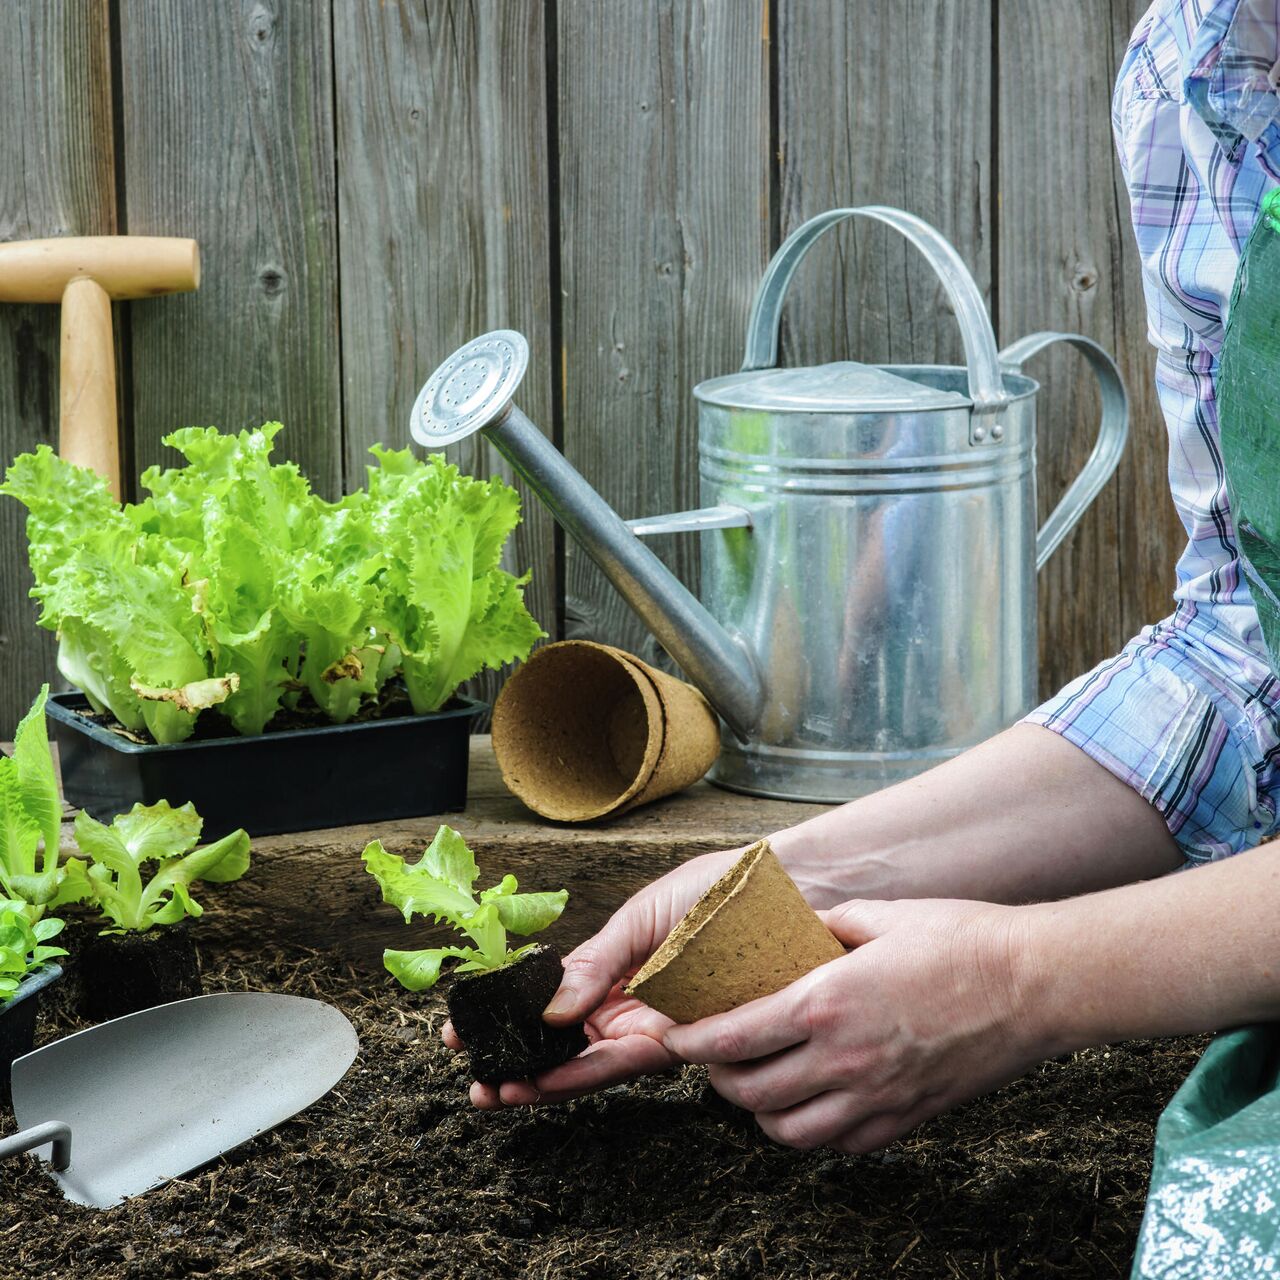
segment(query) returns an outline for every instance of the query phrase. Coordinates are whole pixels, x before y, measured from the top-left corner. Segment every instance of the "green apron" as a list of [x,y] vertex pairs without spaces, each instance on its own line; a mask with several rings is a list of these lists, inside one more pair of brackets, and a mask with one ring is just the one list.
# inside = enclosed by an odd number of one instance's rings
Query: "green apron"
[[[1131,1280],[1240,1280],[1245,1277],[1280,1275],[1280,1028],[1271,1024],[1218,1035],[1164,1112],[1157,1127],[1152,1179]],[[1230,304],[1217,385],[1221,451],[1241,562],[1257,608],[1273,670],[1280,670],[1280,191],[1274,190],[1264,202],[1262,215],[1243,251]]]
[[1257,608],[1273,670],[1280,670],[1280,450],[1280,189],[1270,193],[1264,202],[1262,214],[1243,251],[1231,299],[1217,382],[1220,444],[1240,560]]

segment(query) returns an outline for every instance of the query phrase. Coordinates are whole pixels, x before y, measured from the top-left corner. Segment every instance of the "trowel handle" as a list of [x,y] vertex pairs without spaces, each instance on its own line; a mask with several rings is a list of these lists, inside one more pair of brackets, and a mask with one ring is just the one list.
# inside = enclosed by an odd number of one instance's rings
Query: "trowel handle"
[[47,1144],[52,1144],[51,1165],[55,1171],[65,1171],[71,1164],[71,1129],[66,1123],[55,1121],[49,1121],[0,1140],[0,1159],[24,1153]]
[[844,220],[859,217],[883,223],[901,234],[924,255],[947,292],[960,326],[968,370],[969,394],[979,415],[999,409],[1006,401],[993,329],[980,291],[957,251],[934,227],[906,211],[884,206],[866,206],[830,210],[812,218],[787,237],[770,262],[758,288],[749,318],[743,371],[771,368],[776,364],[782,306],[788,286],[803,257],[822,234]]
[[1101,398],[1101,417],[1096,443],[1088,460],[1036,536],[1036,569],[1041,568],[1077,523],[1115,471],[1123,452],[1129,429],[1129,413],[1126,389],[1114,360],[1098,343],[1082,335],[1053,332],[1028,335],[1000,352],[1000,363],[1007,372],[1020,374],[1025,363],[1047,347],[1062,342],[1077,348],[1087,359],[1097,379]]

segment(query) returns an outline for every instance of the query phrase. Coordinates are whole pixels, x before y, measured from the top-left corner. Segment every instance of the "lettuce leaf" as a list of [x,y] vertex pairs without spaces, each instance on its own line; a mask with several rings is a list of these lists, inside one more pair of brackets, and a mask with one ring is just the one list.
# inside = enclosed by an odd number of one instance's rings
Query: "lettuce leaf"
[[403,674],[414,710],[422,714],[441,708],[459,684],[486,668],[526,658],[533,644],[545,634],[524,606],[523,589],[529,577],[518,578],[499,567],[503,546],[520,521],[519,496],[499,479],[483,481],[464,475],[437,454],[420,467],[411,469],[405,453],[373,449],[380,467],[371,474],[370,493],[385,498],[375,509],[374,524],[387,551],[387,598],[384,616],[390,638],[400,650]]
[[0,757],[0,887],[8,900],[20,900],[27,906],[27,918],[35,923],[58,895],[66,874],[58,863],[62,808],[46,727],[45,708],[49,690],[46,684],[16,729],[13,756]]
[[25,913],[26,904],[20,901],[0,899],[0,1004],[15,993],[22,979],[28,973],[41,967],[50,960],[67,954],[64,948],[46,945],[63,930],[64,921],[50,917],[32,923]]

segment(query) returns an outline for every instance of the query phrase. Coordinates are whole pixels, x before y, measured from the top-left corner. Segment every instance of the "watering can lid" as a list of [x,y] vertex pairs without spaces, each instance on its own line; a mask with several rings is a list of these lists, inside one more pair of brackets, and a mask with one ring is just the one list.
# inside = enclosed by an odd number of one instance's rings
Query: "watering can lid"
[[840,412],[884,413],[968,407],[973,401],[959,392],[942,390],[871,365],[848,361],[840,361],[814,367],[747,370],[707,380],[694,387],[694,396],[701,401],[722,407],[807,413]]

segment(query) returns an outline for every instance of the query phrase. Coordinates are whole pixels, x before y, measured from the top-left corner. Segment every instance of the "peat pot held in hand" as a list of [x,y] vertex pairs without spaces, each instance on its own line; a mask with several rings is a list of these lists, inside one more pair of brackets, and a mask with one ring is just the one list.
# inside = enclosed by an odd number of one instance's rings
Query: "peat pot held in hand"
[[41,994],[62,976],[62,970],[57,964],[48,964],[26,975],[19,984],[17,991],[6,1001],[0,1004],[0,1102],[9,1102],[11,1066],[14,1060],[32,1051],[34,1044],[34,1034]]
[[626,988],[626,992],[679,1023],[690,1023],[775,993],[821,965],[845,955],[845,950],[802,896],[765,839],[749,847],[729,871],[713,884],[683,917]]
[[94,933],[86,938],[76,956],[82,1014],[95,1021],[106,1021],[159,1005],[203,995],[199,962],[187,920],[171,926],[156,926],[143,932]]
[[458,697],[450,707],[427,715],[404,714],[344,724],[279,730],[252,736],[195,737],[168,746],[133,740],[99,723],[82,693],[52,694],[46,709],[58,750],[66,801],[104,822],[138,804],[153,804],[163,799],[177,805],[191,801],[204,820],[203,837],[215,840],[242,826],[254,836],[343,826],[462,810],[466,803],[470,727],[487,704]]
[[561,957],[553,948],[539,943],[513,961],[499,968],[454,977],[447,996],[448,1010],[455,1029],[467,1050],[473,1077],[483,1083],[528,1079],[576,1056],[589,1044],[581,1025],[557,1028],[544,1022],[541,1015],[559,987],[563,972]]

